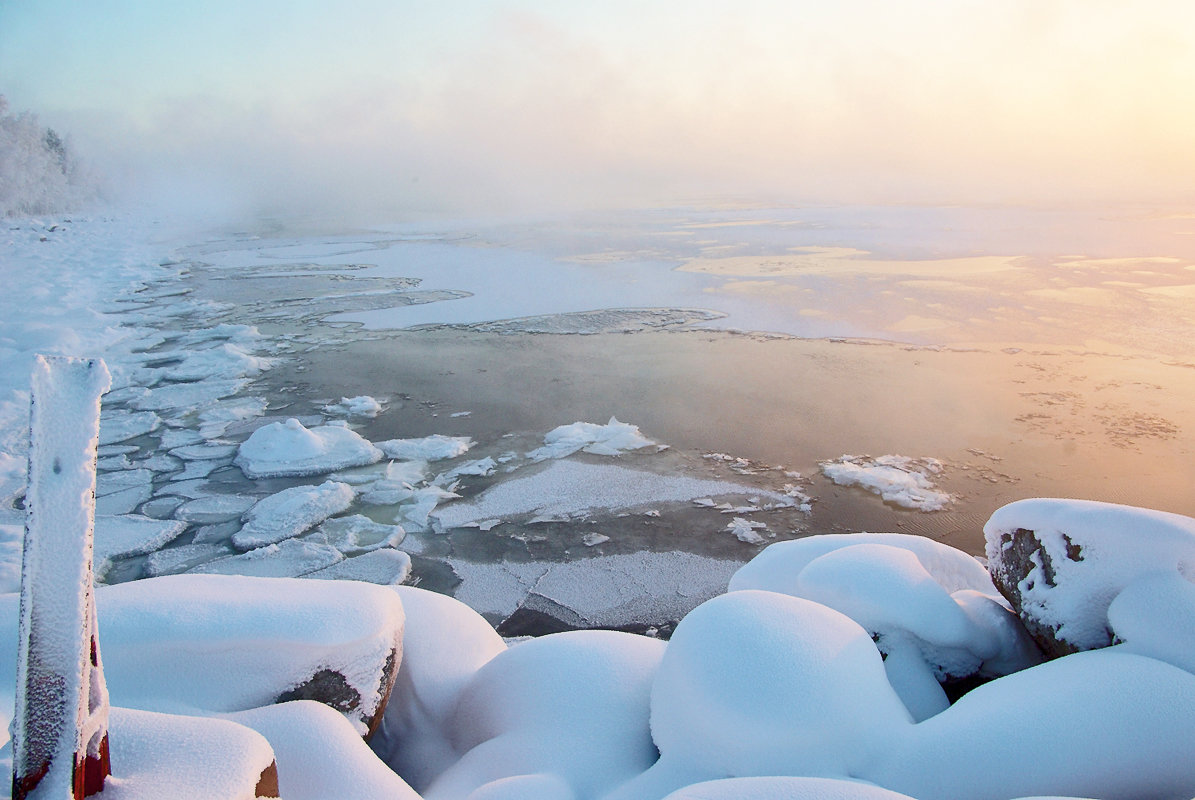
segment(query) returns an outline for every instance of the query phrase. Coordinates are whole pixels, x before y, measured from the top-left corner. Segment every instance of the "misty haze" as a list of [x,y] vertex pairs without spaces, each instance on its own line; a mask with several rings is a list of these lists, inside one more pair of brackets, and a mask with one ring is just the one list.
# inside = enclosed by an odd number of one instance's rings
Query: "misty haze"
[[468,0],[444,4],[352,2],[337,8],[259,0],[179,7],[130,0],[103,6],[16,2],[0,9],[0,464],[0,711],[13,796],[456,800],[1195,798],[1195,172],[1195,8],[1177,0],[1110,2],[715,3]]

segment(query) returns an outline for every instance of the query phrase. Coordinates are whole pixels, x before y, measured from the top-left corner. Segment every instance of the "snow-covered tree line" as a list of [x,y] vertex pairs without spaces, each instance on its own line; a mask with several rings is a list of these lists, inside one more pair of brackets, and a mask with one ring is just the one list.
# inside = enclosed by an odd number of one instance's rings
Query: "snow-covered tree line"
[[15,113],[10,111],[7,100],[0,94],[0,216],[43,214],[67,210],[95,195],[95,183],[72,152],[68,143],[51,128],[43,127],[36,116],[29,112]]

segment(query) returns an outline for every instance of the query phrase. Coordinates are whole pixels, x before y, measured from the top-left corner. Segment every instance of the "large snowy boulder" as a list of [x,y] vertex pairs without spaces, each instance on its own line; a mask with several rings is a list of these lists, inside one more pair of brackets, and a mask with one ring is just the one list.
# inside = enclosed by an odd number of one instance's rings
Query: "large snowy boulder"
[[335,424],[306,428],[296,419],[290,418],[285,423],[273,422],[258,429],[241,444],[234,462],[251,479],[287,476],[301,476],[322,474],[345,468],[375,463],[383,457],[382,452],[345,425]]
[[723,779],[691,785],[670,794],[664,800],[915,800],[907,796],[867,783],[850,780],[787,776],[783,777],[755,777]]
[[981,564],[966,553],[922,537],[900,534],[846,534],[817,536],[773,544],[737,572],[728,585],[731,590],[756,589],[775,591],[818,602],[845,614],[869,632],[885,657],[884,665],[890,681],[917,721],[925,719],[950,705],[941,683],[978,674],[991,678],[1039,663],[1040,653],[1014,614],[1006,607]]
[[[422,793],[427,800],[453,800],[466,797],[522,797],[567,798],[598,797],[648,768],[657,759],[648,719],[649,697],[665,644],[659,640],[613,631],[587,630],[553,634],[528,641],[501,652],[479,669],[462,693],[449,723],[452,742],[464,755]],[[533,786],[524,784],[533,775]]]
[[1195,577],[1195,519],[1175,514],[1094,501],[1046,499],[1028,499],[999,508],[985,526],[986,550],[993,579],[1044,651],[1051,657],[1106,646],[1114,642],[1107,620],[1108,607],[1121,591],[1138,577],[1157,572]]
[[847,779],[862,774],[889,746],[889,742],[912,727],[911,717],[887,680],[880,655],[866,631],[844,615],[818,603],[772,592],[744,590],[714,598],[689,613],[676,628],[653,685],[651,699],[651,730],[661,756],[655,765],[611,795],[611,800],[656,800],[688,784],[730,777],[797,775]]
[[105,672],[113,705],[182,714],[207,714],[245,710],[287,699],[320,699],[343,713],[360,733],[366,733],[382,711],[401,660],[404,616],[401,600],[389,589],[361,583],[214,575],[177,575],[98,588],[96,594]]

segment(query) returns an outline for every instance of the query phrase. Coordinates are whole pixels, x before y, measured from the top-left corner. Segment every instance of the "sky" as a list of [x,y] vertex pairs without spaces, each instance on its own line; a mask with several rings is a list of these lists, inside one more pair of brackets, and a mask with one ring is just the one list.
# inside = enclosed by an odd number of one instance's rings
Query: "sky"
[[411,1],[208,0],[198,4],[144,0],[0,0],[0,94],[59,129],[117,186],[180,202],[240,203],[249,208],[380,210],[541,208],[662,202],[697,197],[729,197],[836,203],[985,203],[1190,202],[1195,191],[1195,4],[1185,0],[600,0],[479,0]]

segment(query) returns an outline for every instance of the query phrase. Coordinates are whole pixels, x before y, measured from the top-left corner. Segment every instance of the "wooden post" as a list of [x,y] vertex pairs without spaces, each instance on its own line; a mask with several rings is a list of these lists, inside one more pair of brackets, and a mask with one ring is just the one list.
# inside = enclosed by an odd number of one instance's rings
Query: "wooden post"
[[15,714],[13,729],[13,800],[77,800],[100,791],[110,770],[107,735],[108,697],[99,653],[92,568],[96,471],[100,397],[111,386],[108,370],[100,359],[49,358],[38,356],[33,373],[29,479],[22,575]]

